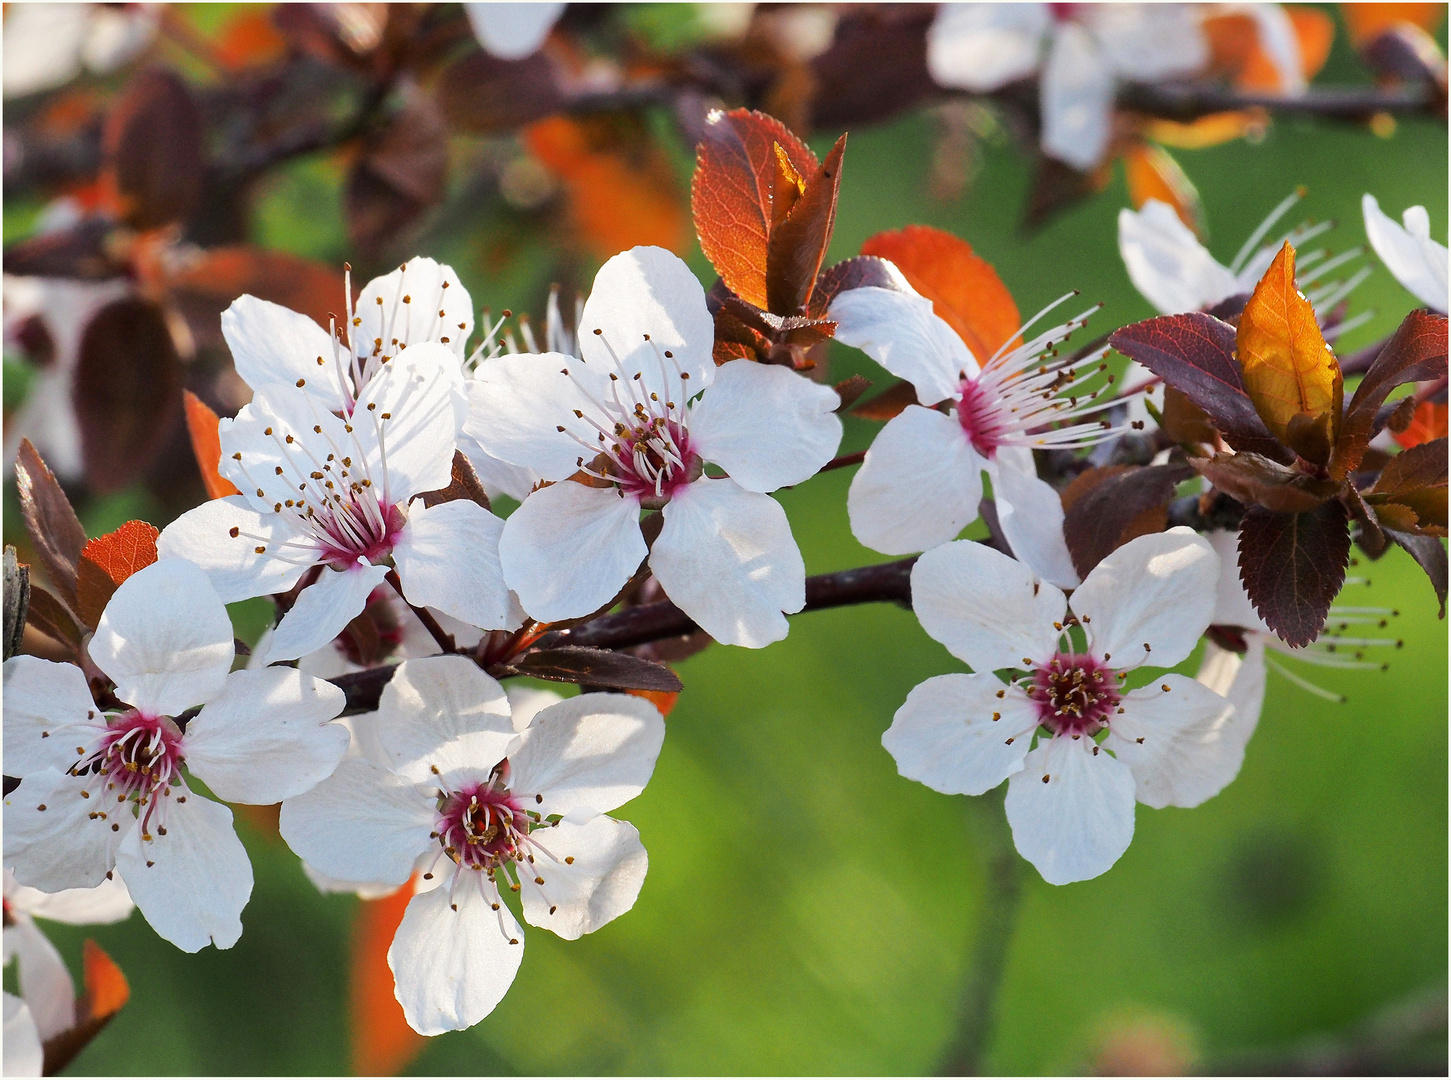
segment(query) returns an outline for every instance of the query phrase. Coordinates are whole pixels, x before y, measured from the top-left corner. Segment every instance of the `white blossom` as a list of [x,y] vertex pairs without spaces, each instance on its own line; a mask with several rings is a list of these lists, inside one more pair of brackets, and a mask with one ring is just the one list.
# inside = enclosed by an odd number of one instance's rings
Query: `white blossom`
[[[1210,544],[1183,527],[1134,539],[1102,560],[1073,593],[1071,617],[1063,593],[1019,563],[979,543],[956,541],[923,554],[912,570],[912,604],[924,629],[975,672],[934,677],[915,687],[882,738],[902,774],[945,793],[980,794],[1008,780],[1006,810],[1017,848],[1052,885],[1100,876],[1123,854],[1133,836],[1135,799],[1153,807],[1199,805],[1232,779],[1207,768],[1205,746],[1213,746],[1234,716],[1231,703],[1192,679],[1170,673],[1134,690],[1123,680],[1141,666],[1170,667],[1187,658],[1211,620],[1220,561]],[[1005,680],[992,673],[1005,670],[1023,672]]]
[[1362,204],[1366,234],[1377,255],[1400,283],[1430,309],[1445,314],[1448,310],[1448,248],[1431,238],[1428,212],[1424,206],[1412,206],[1403,213],[1403,225],[1397,224],[1381,210],[1375,197],[1365,193]]
[[[758,648],[787,635],[786,614],[804,606],[804,565],[783,510],[767,493],[806,480],[834,455],[841,435],[836,393],[786,369],[738,359],[717,368],[712,359],[714,328],[700,284],[682,261],[663,249],[643,247],[615,256],[601,268],[583,312],[578,341],[582,355],[503,356],[480,368],[471,384],[468,431],[488,453],[533,470],[549,482],[532,492],[505,525],[499,548],[505,578],[530,616],[548,622],[584,616],[611,602],[645,560],[666,594],[717,641]],[[648,548],[639,523],[641,510],[661,509],[664,524]],[[719,466],[725,476],[706,472],[707,463]]]
[[538,50],[568,5],[561,2],[541,2],[519,3],[490,2],[464,4],[464,9],[479,44],[490,54],[503,60],[518,60],[530,56]]
[[42,1076],[43,1048],[37,1026],[27,1005],[21,998],[6,991],[3,995],[3,1070],[4,1076]]
[[1120,81],[1152,82],[1194,73],[1206,65],[1210,53],[1195,4],[1099,4],[1066,6],[1041,3],[954,3],[941,5],[928,35],[928,69],[938,85],[985,93],[1041,72],[1039,87],[1043,152],[1085,172],[1101,163],[1110,145],[1115,92]]
[[200,569],[182,560],[164,559],[130,576],[110,599],[87,650],[96,667],[113,681],[121,708],[107,712],[96,706],[81,669],[26,656],[4,662],[5,769],[23,780],[4,800],[4,860],[20,883],[47,892],[98,886],[117,870],[149,924],[163,937],[187,951],[233,945],[241,933],[240,913],[252,890],[252,871],[226,807],[191,791],[187,773],[203,781],[216,797],[233,802],[271,804],[305,790],[332,772],[347,748],[347,731],[329,721],[342,710],[342,691],[288,667],[229,673],[234,657],[232,626],[221,600]]
[[155,4],[27,3],[6,7],[3,38],[3,94],[8,99],[58,87],[78,76],[83,68],[97,75],[106,75],[138,56],[153,40],[161,13]]
[[279,828],[289,844],[312,868],[334,880],[402,885],[421,868],[420,890],[410,901],[388,956],[408,1024],[427,1035],[470,1027],[489,1014],[507,992],[522,958],[524,933],[501,893],[518,892],[525,920],[571,940],[596,929],[632,908],[646,874],[647,856],[634,827],[606,815],[644,790],[665,736],[663,718],[650,703],[627,695],[587,693],[543,708],[521,729],[500,686],[465,657],[447,656],[403,662],[385,689],[373,725],[386,765],[363,754],[347,760],[323,784],[283,803]]
[[[918,401],[888,422],[877,436],[850,487],[848,508],[852,530],[859,541],[876,551],[896,555],[925,550],[950,541],[978,517],[983,471],[991,478],[999,520],[1014,553],[1047,580],[1066,588],[1078,583],[1063,535],[1063,511],[1058,492],[1037,476],[1032,449],[1087,446],[1120,433],[1104,419],[1087,419],[1108,406],[1098,400],[1111,381],[1103,379],[1106,346],[1077,361],[1054,351],[1093,310],[1017,344],[1010,341],[980,364],[957,333],[933,311],[931,302],[909,290],[868,287],[843,292],[832,302],[829,314],[837,323],[836,340],[862,349],[892,373],[913,383]],[[1098,380],[1098,391],[1084,388]]]

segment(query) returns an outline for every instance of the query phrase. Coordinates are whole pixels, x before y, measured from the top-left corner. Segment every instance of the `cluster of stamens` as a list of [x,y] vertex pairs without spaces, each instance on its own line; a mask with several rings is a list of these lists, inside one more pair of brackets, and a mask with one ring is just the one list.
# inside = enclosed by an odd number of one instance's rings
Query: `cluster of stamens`
[[[557,429],[573,438],[592,455],[577,458],[578,469],[588,476],[617,486],[621,492],[638,498],[648,509],[663,505],[678,488],[699,478],[704,464],[691,448],[688,434],[686,401],[690,394],[689,373],[681,370],[671,350],[661,350],[646,333],[645,338],[657,363],[662,387],[674,387],[665,400],[645,382],[643,369],[623,380],[616,371],[610,372],[610,396],[607,401],[591,394],[580,379],[573,380],[594,407],[593,414],[577,409],[573,414],[596,430],[594,443],[559,424]],[[621,371],[626,369],[601,330],[597,328],[593,333],[604,344]],[[561,372],[569,377],[568,367]]]
[[1114,397],[1099,401],[1113,386],[1114,376],[1106,370],[1107,345],[1081,358],[1061,355],[1054,349],[1085,323],[1099,305],[1014,347],[1011,343],[1052,309],[1077,294],[1070,292],[1042,310],[984,363],[976,377],[961,371],[957,417],[973,447],[989,459],[1001,445],[1016,445],[1040,448],[1075,448],[1093,445],[1126,430],[1129,425],[1114,427],[1107,419],[1081,420],[1087,415],[1100,413],[1124,399]]
[[1033,672],[1026,692],[1037,708],[1041,723],[1056,734],[1094,736],[1108,723],[1121,701],[1118,680],[1121,676],[1091,655],[1060,652]]
[[[94,808],[88,815],[93,820],[104,820],[117,813],[116,805],[133,801],[141,811],[142,840],[151,840],[150,827],[154,816],[177,787],[183,790],[177,801],[185,802],[184,782],[180,776],[182,762],[182,733],[174,721],[167,717],[150,716],[134,710],[109,719],[107,729],[96,747],[70,770],[76,777],[93,776],[104,791],[81,790],[82,799],[94,799]],[[165,824],[158,824],[157,833],[165,836]],[[118,832],[121,825],[113,820],[111,829]],[[77,754],[86,754],[85,747],[77,747]]]

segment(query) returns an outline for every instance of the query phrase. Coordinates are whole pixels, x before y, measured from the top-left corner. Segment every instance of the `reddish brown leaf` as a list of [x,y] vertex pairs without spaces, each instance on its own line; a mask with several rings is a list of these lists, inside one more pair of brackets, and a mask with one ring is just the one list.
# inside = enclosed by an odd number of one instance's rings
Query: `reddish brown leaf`
[[968,242],[937,228],[912,225],[896,231],[878,233],[863,243],[862,254],[879,256],[892,262],[917,292],[931,300],[936,314],[950,324],[981,364],[1017,334],[1022,321],[1014,299],[990,263],[976,255]]
[[1213,445],[1217,438],[1217,432],[1207,414],[1191,402],[1183,392],[1172,386],[1165,386],[1164,391],[1164,403],[1161,411],[1163,432],[1174,442],[1187,445],[1206,444]]
[[1407,449],[1438,438],[1446,438],[1448,434],[1448,403],[1426,400],[1415,406],[1406,424],[1398,430],[1394,424],[1389,425],[1397,443]]
[[[1404,451],[1390,459],[1366,497],[1387,526],[1407,531],[1444,535],[1447,528],[1448,439],[1441,438]],[[1415,517],[1410,522],[1387,514],[1397,506],[1407,508]]]
[[[792,315],[805,312],[833,231],[846,137],[844,133],[816,172],[808,177],[804,190],[783,218],[778,219],[770,231],[767,255],[767,309],[777,314]],[[788,161],[786,152],[777,143],[776,154],[778,161]]]
[[359,1076],[385,1076],[399,1074],[425,1045],[425,1039],[408,1025],[394,992],[394,979],[387,960],[388,951],[415,890],[411,882],[390,896],[360,902],[354,922],[350,978],[350,1011],[353,1073]]
[[88,485],[97,492],[107,492],[126,486],[149,466],[164,445],[181,409],[180,361],[161,307],[147,300],[127,299],[112,303],[96,314],[82,335],[72,397],[80,425]]
[[218,428],[219,420],[217,414],[190,390],[185,390],[183,396],[186,420],[193,450],[209,499],[221,498],[240,493],[237,487],[218,473],[221,453]]
[[1259,505],[1276,512],[1287,513],[1308,512],[1338,495],[1343,485],[1337,482],[1316,478],[1251,452],[1242,452],[1235,454],[1220,453],[1209,459],[1191,457],[1190,464],[1217,488],[1245,505]]
[[61,601],[41,587],[32,582],[29,591],[27,614],[28,624],[58,642],[68,647],[73,655],[78,655],[83,635],[83,631],[76,619]]
[[813,130],[833,129],[876,122],[896,116],[921,101],[941,93],[927,71],[927,30],[934,12],[932,5],[900,4],[842,5],[831,47],[811,61],[812,93],[810,120]]
[[1446,547],[1442,540],[1435,537],[1417,535],[1386,528],[1385,535],[1409,553],[1430,580],[1438,600],[1440,608],[1439,615],[1445,619],[1448,590],[1448,557]]
[[114,532],[88,542],[82,551],[78,567],[77,587],[78,613],[88,628],[95,629],[106,605],[117,588],[133,573],[158,561],[156,541],[160,531],[147,522],[134,520],[127,522]]
[[426,507],[431,507],[441,503],[463,499],[471,500],[487,510],[491,508],[489,499],[471,463],[462,451],[456,450],[453,459],[450,484],[443,489],[420,493]]
[[1039,157],[1025,214],[1025,227],[1029,230],[1037,229],[1059,213],[1078,203],[1106,187],[1112,177],[1111,161],[1107,161],[1092,173],[1082,173],[1054,158],[1045,155]]
[[759,308],[768,309],[767,258],[778,167],[776,145],[780,147],[798,176],[814,178],[820,166],[814,154],[780,122],[759,112],[739,109],[710,114],[697,150],[697,162],[692,184],[692,212],[701,247],[727,286],[741,298]]
[[[1428,83],[1441,86],[1443,93],[1446,82],[1446,61],[1434,37],[1420,27],[1406,23],[1399,23],[1388,27],[1360,49],[1361,58],[1375,74],[1378,82],[1393,84],[1401,82]],[[1445,8],[1443,4],[1438,6],[1444,12]]]
[[1238,450],[1255,452],[1286,463],[1293,458],[1274,438],[1250,401],[1234,358],[1235,328],[1207,313],[1190,313],[1154,318],[1122,328],[1111,335],[1109,341],[1114,348],[1133,359],[1185,394],[1189,401],[1208,414],[1227,442]]
[[561,647],[528,653],[510,662],[519,673],[549,680],[582,684],[616,690],[646,690],[678,693],[682,688],[679,678],[667,667],[626,653],[578,646]]
[[899,380],[881,393],[852,409],[850,415],[862,419],[876,421],[887,421],[898,415],[909,406],[918,404],[914,385],[906,380]]
[[106,172],[129,223],[139,229],[152,229],[174,222],[187,222],[201,197],[204,166],[204,119],[184,80],[172,72],[154,69],[141,72],[132,78],[107,117],[102,141]]
[[446,192],[448,157],[448,130],[438,106],[420,92],[386,123],[369,136],[350,174],[344,195],[350,238],[365,253],[375,253],[391,242],[396,245],[398,235],[441,199]]
[[22,518],[55,592],[68,606],[75,607],[77,566],[86,540],[85,533],[68,499],[53,475],[28,439],[22,439],[15,468]]
[[129,1000],[129,984],[118,966],[93,940],[87,939],[83,946],[84,992],[77,1002],[75,1026],[48,1039],[44,1045],[44,1075],[54,1075],[64,1068],[95,1038],[111,1019]]
[[840,403],[836,410],[838,413],[847,411],[871,386],[871,382],[860,375],[852,375],[847,379],[837,383],[834,388],[838,395]]
[[556,112],[565,100],[554,76],[551,62],[540,53],[520,60],[502,60],[479,50],[467,54],[445,69],[434,90],[438,102],[450,126],[464,131],[483,134],[513,131]]
[[1296,514],[1276,513],[1255,505],[1247,509],[1242,522],[1238,545],[1240,577],[1252,604],[1268,626],[1290,645],[1298,647],[1312,643],[1322,631],[1330,606],[1343,585],[1350,547],[1347,509],[1338,501],[1328,501],[1313,511]]
[[1117,466],[1085,470],[1063,493],[1065,512],[1064,535],[1075,569],[1084,578],[1104,558],[1122,545],[1139,536],[1162,530],[1167,522],[1167,508],[1177,484],[1193,475],[1193,470],[1186,465],[1165,465],[1152,466]]
[[861,287],[873,287],[900,289],[903,277],[888,260],[870,256],[859,256],[843,260],[821,272],[811,295],[809,315],[818,318],[824,317],[832,300],[842,292]]
[[1446,378],[1448,352],[1447,317],[1420,309],[1410,312],[1366,372],[1346,409],[1330,469],[1332,476],[1342,477],[1357,468],[1372,435],[1378,410],[1392,390],[1403,383]]

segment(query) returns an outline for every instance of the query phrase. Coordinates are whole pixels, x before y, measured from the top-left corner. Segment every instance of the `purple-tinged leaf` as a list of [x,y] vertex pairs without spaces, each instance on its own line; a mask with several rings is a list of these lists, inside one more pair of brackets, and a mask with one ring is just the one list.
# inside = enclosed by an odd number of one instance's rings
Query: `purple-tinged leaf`
[[1084,578],[1105,557],[1135,537],[1164,529],[1167,519],[1167,507],[1178,483],[1193,476],[1195,472],[1188,465],[1164,465],[1152,466],[1113,466],[1088,470],[1079,476],[1064,494],[1065,511],[1064,534],[1075,569]]
[[1313,477],[1249,451],[1236,454],[1217,454],[1212,458],[1190,458],[1190,464],[1217,488],[1247,506],[1257,505],[1278,513],[1307,513],[1341,493],[1344,484]]
[[1446,378],[1448,354],[1447,316],[1419,309],[1410,312],[1370,366],[1351,399],[1342,421],[1330,470],[1332,476],[1342,477],[1357,468],[1373,434],[1378,411],[1391,391],[1403,383]]
[[1350,548],[1347,511],[1339,501],[1329,501],[1310,512],[1296,514],[1276,513],[1259,506],[1248,507],[1242,521],[1238,542],[1240,579],[1256,611],[1279,637],[1291,646],[1300,647],[1315,641],[1323,629],[1331,605],[1343,585]]
[[1391,529],[1384,529],[1385,535],[1410,554],[1430,580],[1440,605],[1439,617],[1445,619],[1448,589],[1448,557],[1446,547],[1442,540],[1435,537],[1411,534]]
[[464,499],[471,500],[487,510],[491,509],[490,501],[469,459],[460,451],[456,450],[453,461],[450,484],[443,488],[421,493],[419,497],[423,500],[425,507],[432,507],[441,503]]
[[845,259],[822,271],[818,277],[810,301],[810,315],[819,318],[824,317],[831,302],[840,293],[861,287],[875,287],[901,290],[904,285],[904,277],[887,259],[864,255]]
[[22,439],[15,468],[22,517],[54,589],[73,611],[76,606],[76,583],[79,560],[87,539],[84,531],[67,497],[52,473],[28,439]]
[[60,600],[44,589],[32,583],[30,587],[27,620],[29,624],[56,641],[68,647],[73,654],[79,655],[82,639],[84,633],[78,621]]
[[187,222],[201,199],[204,176],[204,118],[186,83],[173,72],[155,69],[143,71],[132,78],[107,117],[103,138],[106,172],[114,184],[127,222],[138,229],[152,229],[174,222]]
[[1235,356],[1236,328],[1205,313],[1188,313],[1145,320],[1116,331],[1109,340],[1113,348],[1135,360],[1181,392],[1210,417],[1227,442],[1237,450],[1251,451],[1288,464],[1294,455],[1275,440],[1247,394]]

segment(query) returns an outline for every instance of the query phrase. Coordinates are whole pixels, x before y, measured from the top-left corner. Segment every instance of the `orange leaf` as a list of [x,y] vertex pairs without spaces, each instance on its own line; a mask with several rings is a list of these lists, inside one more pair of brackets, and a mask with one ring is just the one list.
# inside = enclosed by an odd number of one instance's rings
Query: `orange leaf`
[[267,64],[282,58],[287,48],[287,41],[275,27],[269,10],[264,9],[243,9],[242,13],[230,20],[223,29],[213,48],[213,55],[225,68],[234,71]]
[[282,304],[309,316],[325,329],[329,324],[329,316],[345,310],[341,276],[322,263],[280,251],[267,251],[247,245],[208,249],[183,263],[172,273],[169,284],[176,291],[195,294],[224,307],[244,293]]
[[238,488],[219,474],[220,449],[217,414],[190,390],[185,390],[184,394],[185,414],[195,457],[209,498],[216,499],[240,493]]
[[1192,121],[1182,122],[1161,118],[1148,118],[1143,121],[1141,129],[1144,135],[1165,146],[1183,149],[1200,149],[1215,146],[1241,138],[1263,135],[1268,123],[1268,115],[1263,109],[1254,108],[1208,114]]
[[1021,324],[1017,305],[990,263],[974,254],[969,243],[940,229],[913,225],[900,230],[879,233],[865,241],[861,254],[883,257],[895,263],[915,290],[932,301],[936,314],[952,326],[980,362],[985,362],[998,348],[1015,337]]
[[772,226],[784,220],[791,207],[778,205],[783,199],[793,206],[803,193],[802,181],[816,176],[820,165],[813,152],[779,121],[760,112],[738,109],[711,114],[697,149],[696,167],[692,182],[692,212],[701,247],[729,289],[751,305],[768,310],[767,257]]
[[675,706],[680,695],[680,691],[659,691],[639,689],[632,689],[625,692],[631,695],[644,699],[654,704],[663,716],[668,716]]
[[1324,465],[1338,430],[1343,396],[1343,375],[1319,328],[1313,308],[1295,286],[1295,251],[1287,241],[1253,292],[1241,316],[1237,332],[1237,352],[1246,390],[1259,414],[1276,438],[1308,459]]
[[128,982],[121,970],[103,949],[92,940],[86,939],[83,948],[83,967],[85,991],[89,1020],[100,1020],[115,1014],[128,1002],[130,992]]
[[1322,10],[1301,4],[1286,4],[1285,8],[1293,26],[1300,48],[1302,73],[1307,80],[1312,79],[1321,70],[1328,59],[1334,35],[1334,23],[1332,18]]
[[606,257],[638,245],[655,245],[683,254],[687,243],[687,228],[675,175],[657,144],[644,131],[622,130],[609,118],[579,119],[554,115],[529,126],[521,134],[531,153],[563,182],[575,228],[597,255]]
[[1386,30],[1399,23],[1410,23],[1433,35],[1445,17],[1448,6],[1444,3],[1341,3],[1340,9],[1352,42],[1357,47],[1369,43]]
[[1399,445],[1406,449],[1448,436],[1448,403],[1425,401],[1415,408],[1408,426],[1401,432],[1392,432],[1393,437]]
[[158,561],[156,541],[159,531],[149,523],[133,520],[124,524],[114,532],[88,542],[83,549],[78,565],[77,586],[78,613],[90,628],[96,627],[107,603],[121,583],[137,571]]
[[1135,209],[1140,209],[1151,197],[1172,206],[1185,225],[1202,235],[1202,207],[1197,190],[1177,162],[1162,148],[1152,144],[1140,143],[1130,146],[1124,154],[1126,176],[1130,199]]
[[405,1067],[423,1047],[425,1039],[408,1025],[394,991],[394,978],[387,961],[387,954],[408,905],[414,894],[414,881],[387,897],[361,901],[355,916],[350,981],[350,1011],[352,1030],[352,1062],[354,1075],[395,1075]]

